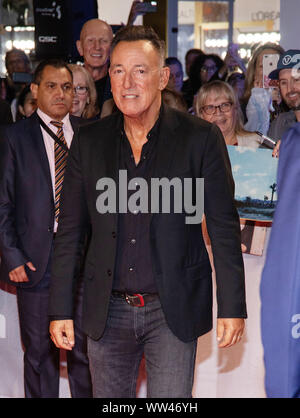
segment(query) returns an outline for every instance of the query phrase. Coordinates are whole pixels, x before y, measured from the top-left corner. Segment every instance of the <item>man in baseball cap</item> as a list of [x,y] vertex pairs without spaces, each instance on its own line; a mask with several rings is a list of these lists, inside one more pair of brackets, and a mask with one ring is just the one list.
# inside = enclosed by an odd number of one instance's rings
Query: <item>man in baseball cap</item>
[[300,121],[300,50],[291,49],[282,54],[279,59],[276,69],[269,74],[269,79],[278,80],[279,87],[282,99],[290,109],[290,111],[282,113],[271,123],[268,133],[269,136],[277,141],[281,139],[283,134],[292,126],[296,123]]
[[269,78],[274,79],[272,80],[277,80],[279,79],[279,75],[281,70],[293,70],[294,68],[294,73],[297,74],[297,72],[300,68],[300,50],[288,50],[280,56],[277,66],[278,67],[269,74]]

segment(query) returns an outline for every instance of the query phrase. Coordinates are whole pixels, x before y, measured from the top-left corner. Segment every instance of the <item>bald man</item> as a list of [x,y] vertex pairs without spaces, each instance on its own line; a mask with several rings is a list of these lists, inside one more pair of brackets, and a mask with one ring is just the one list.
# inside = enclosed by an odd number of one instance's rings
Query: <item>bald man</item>
[[110,47],[113,37],[113,33],[110,25],[99,19],[91,19],[84,24],[80,34],[80,38],[76,43],[77,48],[80,55],[84,60],[84,66],[91,75],[95,83],[100,111],[101,112],[103,104],[105,101],[111,98],[110,83],[108,72]]

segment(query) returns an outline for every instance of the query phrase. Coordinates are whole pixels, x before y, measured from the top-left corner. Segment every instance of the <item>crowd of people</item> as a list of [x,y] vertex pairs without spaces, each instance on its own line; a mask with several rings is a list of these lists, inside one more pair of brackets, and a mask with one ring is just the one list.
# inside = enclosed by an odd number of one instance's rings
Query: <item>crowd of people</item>
[[[185,58],[185,66],[186,78],[184,79],[183,63],[176,57],[166,57],[165,64],[171,70],[168,84],[162,93],[166,104],[216,123],[222,131],[222,119],[231,119],[231,112],[217,107],[209,116],[204,110],[203,94],[207,94],[206,88],[208,83],[210,92],[216,96],[223,95],[225,90],[235,114],[234,118],[238,125],[238,130],[254,133],[258,131],[271,137],[275,142],[279,142],[275,155],[279,147],[282,134],[297,121],[289,88],[284,87],[278,82],[271,88],[263,88],[263,56],[267,54],[283,55],[284,49],[278,44],[268,43],[254,47],[250,61],[246,63],[239,56],[236,44],[231,44],[223,61],[217,54],[208,54],[197,48],[187,50]],[[98,119],[108,115],[117,110],[111,94],[109,73],[109,54],[113,33],[110,26],[97,18],[87,22],[83,27],[77,45],[78,51],[84,62],[68,64],[73,74],[74,96],[70,114],[89,120]],[[1,80],[0,90],[1,124],[10,123],[30,116],[36,109],[36,101],[30,90],[30,82],[14,81],[14,73],[27,73],[31,78],[34,65],[22,50],[12,49],[6,53],[5,62],[8,76]],[[258,141],[257,135],[247,135],[253,139],[253,147]],[[223,83],[212,83],[219,80]]]
[[[289,99],[289,90],[284,92],[277,81],[271,88],[264,88],[263,81],[263,56],[272,54],[283,55],[284,49],[278,44],[268,42],[264,44],[253,45],[251,58],[246,62],[239,57],[237,44],[231,44],[224,59],[216,54],[208,53],[196,48],[189,49],[185,55],[185,62],[181,63],[177,57],[169,57],[165,58],[165,64],[170,70],[169,82],[163,92],[163,98],[167,104],[206,119],[207,114],[199,107],[199,103],[204,106],[202,98],[204,85],[218,80],[226,83],[225,89],[230,85],[236,95],[229,100],[238,116],[238,123],[243,132],[260,132],[279,142],[275,155],[279,148],[281,136],[297,119]],[[108,75],[110,46],[113,38],[113,33],[110,25],[98,19],[92,19],[83,26],[80,37],[76,44],[79,53],[84,63],[69,64],[73,73],[74,93],[73,106],[70,110],[70,114],[87,119],[97,119],[108,115],[117,110],[111,94],[109,73]],[[30,116],[36,109],[35,101],[30,91],[30,82],[14,81],[14,74],[19,73],[26,74],[30,77],[36,64],[31,62],[25,52],[14,48],[6,52],[5,61],[7,77],[1,80],[0,88],[1,124],[8,123]],[[127,24],[132,24],[139,14],[144,15],[143,5],[138,1],[134,1],[130,13]],[[213,113],[213,120],[218,126],[219,115],[228,113],[218,108]],[[213,84],[216,88],[215,95],[220,94],[221,84]],[[251,135],[256,144],[258,137]],[[185,68],[186,78],[184,79],[183,64]],[[210,92],[214,94],[214,87]]]
[[[186,80],[183,71],[183,64],[175,57],[165,57],[164,45],[150,27],[126,25],[114,36],[110,25],[97,18],[84,23],[77,45],[83,63],[66,63],[59,59],[42,60],[34,69],[24,51],[14,49],[6,53],[7,78],[1,81],[0,122],[4,126],[0,144],[0,226],[1,278],[16,286],[22,338],[25,350],[24,365],[25,397],[58,397],[59,361],[58,348],[67,349],[70,386],[72,397],[134,397],[139,362],[145,354],[149,397],[191,397],[197,337],[211,329],[211,270],[199,225],[185,225],[179,214],[157,217],[153,226],[150,214],[121,214],[117,221],[110,212],[98,217],[95,204],[97,179],[105,177],[116,178],[116,170],[126,169],[131,180],[141,177],[147,182],[153,177],[186,173],[205,178],[205,219],[212,244],[218,291],[218,317],[217,334],[220,347],[232,346],[241,340],[244,330],[244,320],[247,316],[244,289],[244,276],[240,240],[240,223],[234,203],[234,188],[225,145],[263,147],[258,132],[271,136],[278,144],[287,129],[300,120],[298,79],[294,73],[295,59],[289,66],[285,57],[296,57],[299,51],[285,51],[277,44],[258,45],[247,64],[239,57],[236,44],[230,45],[225,58],[193,48],[185,56]],[[263,87],[262,59],[264,54],[280,54],[277,68],[269,77],[278,81],[271,89]],[[16,73],[32,75],[31,83],[13,81]],[[183,276],[188,282],[182,287]],[[279,145],[273,154],[278,156]],[[51,322],[49,339],[49,312]]]

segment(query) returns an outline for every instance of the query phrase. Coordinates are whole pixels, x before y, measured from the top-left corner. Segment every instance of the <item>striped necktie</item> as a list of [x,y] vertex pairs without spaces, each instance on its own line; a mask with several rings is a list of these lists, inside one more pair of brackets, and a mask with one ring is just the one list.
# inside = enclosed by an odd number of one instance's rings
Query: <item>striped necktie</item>
[[[64,176],[67,160],[68,152],[63,148],[56,142],[54,144],[55,170],[55,220],[58,221],[59,211],[59,204],[60,196],[62,188]],[[63,122],[55,121],[51,121],[51,124],[58,128],[56,135],[67,147],[66,139],[65,141],[63,130]]]

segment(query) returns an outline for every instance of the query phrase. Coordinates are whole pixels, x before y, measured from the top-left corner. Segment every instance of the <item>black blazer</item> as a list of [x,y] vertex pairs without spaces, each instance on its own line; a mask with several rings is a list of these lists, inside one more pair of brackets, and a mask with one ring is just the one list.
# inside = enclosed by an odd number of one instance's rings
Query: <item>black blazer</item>
[[[55,243],[50,300],[50,315],[72,318],[73,304],[74,271],[78,254],[80,250],[79,241],[91,223],[92,235],[87,255],[84,276],[85,281],[83,322],[84,331],[93,339],[100,338],[105,328],[114,273],[117,233],[117,214],[101,214],[97,213],[96,202],[99,193],[96,189],[97,180],[103,177],[113,178],[118,186],[118,169],[120,142],[120,115],[116,113],[79,130],[73,141],[69,156],[61,202],[60,222]],[[205,209],[207,225],[212,244],[217,281],[218,317],[246,317],[243,261],[241,252],[239,219],[234,204],[234,187],[230,164],[224,139],[218,128],[200,119],[164,106],[160,125],[157,154],[153,177],[205,178]],[[189,225],[185,224],[185,214],[152,214],[150,236],[152,250],[153,270],[163,310],[170,328],[177,337],[184,341],[189,341],[209,331],[212,326],[212,286],[211,267],[202,236],[201,224]]]
[[[54,206],[53,191],[49,164],[41,130],[36,112],[30,118],[22,120],[8,126],[4,129],[0,139],[0,254],[1,258],[0,273],[0,279],[9,282],[8,272],[17,267],[31,260],[38,271],[32,272],[26,267],[30,282],[16,284],[22,287],[32,287],[42,279],[48,263],[53,240]],[[80,118],[70,116],[70,120],[74,130],[79,126]]]

